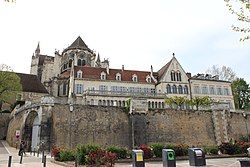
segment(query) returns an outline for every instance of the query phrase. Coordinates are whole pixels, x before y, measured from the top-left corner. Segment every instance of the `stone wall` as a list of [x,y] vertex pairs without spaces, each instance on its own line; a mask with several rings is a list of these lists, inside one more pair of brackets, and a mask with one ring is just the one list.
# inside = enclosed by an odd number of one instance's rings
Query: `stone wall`
[[0,140],[2,140],[6,138],[7,132],[9,121],[9,119],[10,113],[0,113]]
[[[108,145],[115,145],[127,147],[131,146],[131,132],[129,120],[128,116],[121,108],[111,107],[82,106],[75,105],[73,112],[69,111],[69,105],[56,105],[53,107],[52,118],[52,144],[54,145],[66,147],[75,147],[78,143],[87,144],[93,143],[105,146]],[[72,143],[72,145],[69,144]]]
[[21,130],[23,122],[24,122],[23,119],[23,115],[19,114],[18,114],[13,117],[11,119],[9,123],[9,129],[8,127],[7,137],[6,139],[9,144],[14,147],[16,147],[16,145],[18,141],[16,138],[16,130]]
[[165,143],[186,144],[192,146],[211,145],[215,145],[214,126],[213,128],[212,116],[211,112],[194,111],[159,110],[155,110],[153,111],[149,111],[147,115],[147,143]]
[[249,134],[250,136],[250,114],[246,115],[246,117],[245,118],[241,112],[237,112],[235,113],[231,113],[228,118],[228,135],[230,139],[237,140],[239,139],[241,135],[245,135]]

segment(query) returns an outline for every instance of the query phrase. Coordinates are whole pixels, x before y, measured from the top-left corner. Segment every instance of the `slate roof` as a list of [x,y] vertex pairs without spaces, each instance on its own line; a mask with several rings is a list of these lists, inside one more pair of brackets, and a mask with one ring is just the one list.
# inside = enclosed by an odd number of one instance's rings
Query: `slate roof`
[[41,82],[40,81],[36,75],[20,73],[15,73],[20,77],[20,81],[22,86],[22,91],[25,92],[43,93],[46,93],[47,95],[48,92]]
[[79,35],[78,37],[69,47],[64,50],[64,52],[68,50],[78,49],[85,50],[86,50],[92,53],[92,50],[88,48],[88,47]]
[[158,71],[158,76],[160,80],[161,78],[164,74],[165,72],[169,67],[171,63],[172,59]]

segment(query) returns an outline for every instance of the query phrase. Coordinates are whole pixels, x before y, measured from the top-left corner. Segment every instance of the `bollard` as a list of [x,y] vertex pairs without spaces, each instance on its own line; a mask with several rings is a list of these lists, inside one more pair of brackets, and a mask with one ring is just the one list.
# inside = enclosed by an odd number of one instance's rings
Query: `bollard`
[[44,157],[43,167],[46,167],[46,154]]
[[44,163],[44,155],[45,157],[44,153],[44,149],[42,152],[42,163]]
[[8,167],[11,167],[12,156],[9,156]]
[[36,149],[34,148],[33,156],[35,156],[35,153]]
[[22,164],[23,156],[23,152],[22,150],[20,160],[20,164]]

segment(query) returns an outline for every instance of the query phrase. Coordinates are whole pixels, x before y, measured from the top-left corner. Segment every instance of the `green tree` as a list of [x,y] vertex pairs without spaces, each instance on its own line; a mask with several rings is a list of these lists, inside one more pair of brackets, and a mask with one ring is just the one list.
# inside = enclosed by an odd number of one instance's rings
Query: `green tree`
[[182,106],[187,103],[188,99],[185,97],[173,96],[175,97],[170,97],[165,99],[165,103],[171,107],[172,108],[174,108],[175,105],[177,108],[178,109],[182,109]]
[[236,109],[249,109],[250,105],[250,89],[249,84],[247,84],[245,80],[242,78],[238,78],[238,79],[232,82],[232,90],[234,98],[235,105]]
[[231,82],[236,79],[236,73],[229,67],[224,66],[220,67],[217,65],[213,65],[212,67],[206,70],[206,73],[213,75],[218,75],[220,80],[229,81]]
[[241,39],[240,37],[240,41],[244,41],[250,39],[250,29],[249,25],[250,21],[250,1],[248,0],[233,0],[235,1],[229,0],[223,0],[226,2],[226,6],[227,6],[229,11],[234,15],[238,18],[237,19],[244,25],[236,26],[233,25],[232,28],[235,31],[241,33],[244,35]]
[[198,109],[202,106],[206,107],[211,105],[213,102],[213,100],[208,96],[198,97],[200,96],[196,96],[192,98],[189,102],[189,103],[191,106],[195,106],[196,110],[200,110]]
[[13,72],[9,66],[5,65],[1,64],[3,65],[0,65],[0,111],[2,108],[3,103],[10,103],[11,101],[11,100],[15,99],[16,95],[20,90],[21,92],[22,87],[20,83],[20,78]]

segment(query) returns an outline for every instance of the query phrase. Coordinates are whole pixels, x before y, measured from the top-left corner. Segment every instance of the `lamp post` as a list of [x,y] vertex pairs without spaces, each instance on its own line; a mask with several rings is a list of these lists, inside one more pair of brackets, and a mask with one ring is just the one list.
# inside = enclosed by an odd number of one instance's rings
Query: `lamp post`
[[69,104],[70,118],[70,132],[69,133],[70,137],[69,142],[70,149],[72,149],[72,113],[74,109],[74,108],[73,104]]

